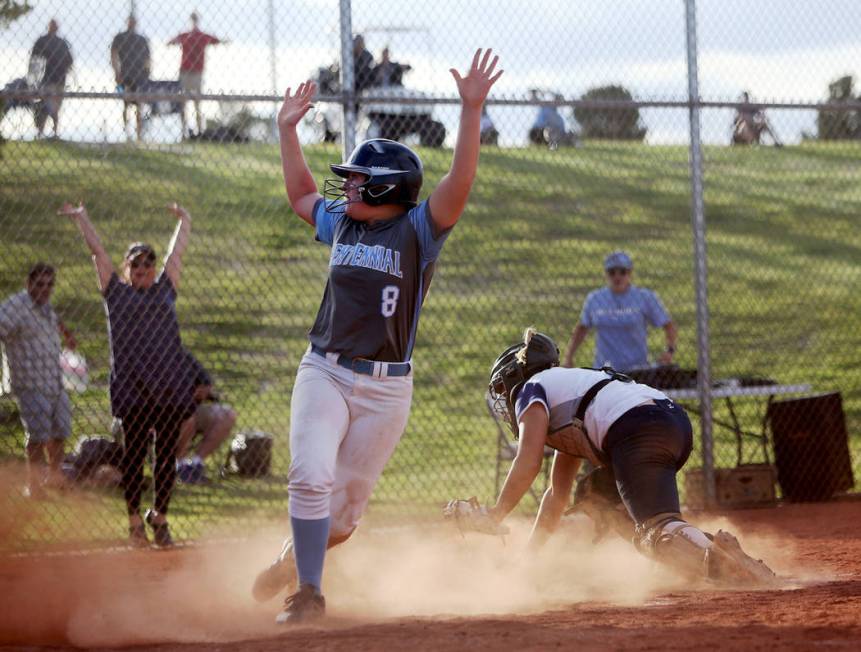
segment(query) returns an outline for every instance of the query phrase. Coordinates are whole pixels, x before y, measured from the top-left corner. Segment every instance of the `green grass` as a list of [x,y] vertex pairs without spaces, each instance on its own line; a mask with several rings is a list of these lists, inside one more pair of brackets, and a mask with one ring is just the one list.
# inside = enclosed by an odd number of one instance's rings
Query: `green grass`
[[[89,256],[71,223],[53,213],[64,200],[84,199],[105,245],[117,263],[129,241],[144,239],[163,251],[175,222],[162,206],[177,198],[194,216],[192,243],[186,257],[178,308],[184,340],[213,374],[219,387],[239,413],[239,428],[260,428],[276,435],[275,461],[271,480],[223,480],[206,489],[179,487],[172,507],[176,532],[186,537],[224,526],[284,520],[290,390],[325,283],[327,249],[313,241],[313,231],[291,213],[284,194],[275,147],[194,145],[158,150],[124,146],[90,147],[71,143],[9,143],[0,162],[0,297],[18,290],[28,265],[45,258],[61,269],[53,304],[75,331],[90,365],[91,388],[75,398],[75,435],[109,432],[110,420],[107,388],[109,365],[104,314]],[[626,248],[636,260],[635,282],[657,290],[680,327],[678,363],[696,367],[696,316],[687,149],[622,143],[591,143],[577,150],[485,150],[469,208],[444,249],[424,311],[415,356],[415,394],[409,426],[375,493],[370,516],[435,515],[437,505],[456,495],[493,496],[496,433],[482,400],[490,362],[530,324],[565,343],[587,293],[602,284],[601,259],[611,249]],[[713,374],[717,377],[746,374],[771,376],[784,383],[810,382],[816,391],[841,391],[856,459],[861,447],[861,217],[861,148],[853,144],[809,144],[781,149],[707,148],[705,188]],[[36,517],[12,544],[36,545],[68,535],[66,523],[82,516],[60,498],[38,507]],[[109,541],[124,532],[120,497],[95,493],[86,512],[100,514],[87,538]],[[448,169],[451,152],[425,150],[425,195]],[[0,425],[0,449],[8,459],[21,458],[21,431],[14,422]],[[318,181],[339,153],[333,146],[315,146],[305,152]],[[721,467],[735,464],[735,442],[727,430],[716,430],[716,460]],[[737,408],[745,429],[758,430],[762,402],[738,401]],[[590,365],[594,338],[588,339],[576,362]],[[662,349],[662,332],[650,335],[650,349]],[[718,403],[717,418],[727,419],[725,405]],[[756,447],[748,443],[745,453],[756,459]]]

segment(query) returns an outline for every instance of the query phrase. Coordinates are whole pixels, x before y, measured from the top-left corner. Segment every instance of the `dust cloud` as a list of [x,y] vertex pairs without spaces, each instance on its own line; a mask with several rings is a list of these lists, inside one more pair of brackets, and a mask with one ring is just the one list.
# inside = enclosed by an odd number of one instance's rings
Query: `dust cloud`
[[515,522],[507,539],[478,534],[460,535],[454,526],[442,523],[437,529],[401,529],[367,534],[334,551],[330,558],[326,581],[331,590],[333,606],[348,613],[370,617],[536,613],[584,601],[597,601],[625,605],[642,604],[657,592],[678,589],[684,585],[680,578],[638,554],[630,543],[613,536],[593,546],[591,522],[581,516],[570,521],[538,553],[526,548],[530,522]]
[[[453,525],[441,521],[432,527],[361,528],[350,541],[328,552],[324,583],[329,615],[326,628],[390,619],[539,613],[587,602],[625,607],[651,604],[662,594],[702,588],[637,553],[631,543],[611,535],[594,545],[592,524],[584,515],[566,518],[561,529],[537,555],[526,548],[530,521],[510,518],[512,531],[505,539],[479,534],[461,535]],[[231,540],[224,533],[210,532],[205,540],[169,551],[118,549],[56,556],[26,555],[2,563],[0,575],[0,644],[70,644],[81,647],[141,645],[163,642],[208,643],[269,638],[285,632],[273,622],[284,596],[261,605],[253,601],[249,591],[255,575],[280,551],[280,536],[271,529]],[[803,584],[823,579],[820,573],[802,573],[794,560],[794,549],[762,529],[748,535],[724,518],[697,524],[715,532],[720,527],[734,532],[751,555],[764,557],[775,570]],[[22,514],[7,513],[2,521],[6,533],[27,521]]]

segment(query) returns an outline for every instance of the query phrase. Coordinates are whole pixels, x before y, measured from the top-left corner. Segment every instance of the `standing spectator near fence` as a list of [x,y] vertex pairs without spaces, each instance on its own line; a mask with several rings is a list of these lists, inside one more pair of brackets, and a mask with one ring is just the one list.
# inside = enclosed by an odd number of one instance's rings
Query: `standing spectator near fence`
[[[221,402],[219,394],[214,390],[212,378],[207,371],[191,353],[187,352],[188,361],[193,380],[195,409],[193,415],[183,423],[177,450],[177,471],[179,480],[184,483],[195,484],[206,482],[204,460],[217,450],[220,445],[228,438],[237,418],[236,412],[228,405]],[[189,455],[192,442],[197,433],[201,436],[193,454]]]
[[354,71],[354,87],[357,95],[367,88],[371,87],[375,81],[375,64],[373,55],[366,48],[364,37],[359,34],[354,36],[353,43]]
[[676,349],[677,329],[656,293],[649,289],[639,287],[632,284],[633,264],[631,257],[625,251],[616,251],[609,254],[603,262],[608,286],[589,293],[583,307],[579,322],[572,332],[564,359],[564,367],[572,367],[575,354],[591,329],[596,329],[597,339],[593,367],[610,366],[621,372],[648,365],[647,326],[660,327],[665,331],[666,348],[657,359],[660,364],[671,364]]
[[[205,60],[205,50],[208,45],[223,44],[229,42],[199,30],[199,14],[193,12],[190,17],[192,25],[191,31],[181,33],[169,41],[167,45],[179,45],[181,49],[181,59],[179,77],[181,86],[184,93],[200,94],[202,90],[202,82]],[[198,136],[203,130],[203,120],[200,105],[200,99],[193,99]],[[188,135],[184,101],[181,116],[183,139]]]
[[[55,268],[40,261],[32,267],[27,278],[26,289],[16,293],[0,304],[0,341],[4,344],[9,368],[11,387],[19,406],[22,424],[25,430],[25,444],[27,464],[27,483],[24,495],[35,498],[43,497],[43,484],[61,483],[62,475],[60,471],[65,441],[71,433],[71,410],[68,396],[63,387],[60,365],[60,333],[64,338],[66,346],[70,349],[76,349],[75,338],[58,317],[50,302],[56,279]],[[45,474],[45,456],[47,452],[48,475]]]
[[65,90],[67,75],[73,64],[73,58],[69,43],[57,35],[58,25],[56,19],[50,19],[48,26],[48,32],[36,40],[31,52],[29,69],[33,71],[41,68],[41,76],[38,85],[39,90],[53,95],[42,99],[35,112],[35,121],[39,139],[43,136],[44,129],[48,117],[52,118],[53,134],[54,139],[58,137],[58,129],[59,113],[63,100],[62,94]]
[[[156,545],[163,548],[173,544],[166,517],[176,476],[176,450],[182,424],[193,412],[192,385],[187,356],[182,346],[175,305],[182,266],[182,257],[188,243],[191,227],[190,214],[175,203],[168,208],[179,221],[169,245],[162,272],[157,277],[155,268],[156,254],[150,245],[138,242],[130,245],[125,254],[121,280],[102,245],[83,205],[76,207],[66,203],[59,212],[75,222],[93,256],[100,290],[103,296],[107,313],[111,355],[110,395],[112,414],[122,420],[124,436],[124,450],[121,464],[131,543],[137,547],[149,544],[143,520],[152,528]],[[144,479],[143,466],[154,433],[154,506],[141,519],[140,506]]]
[[[151,63],[150,46],[147,38],[136,32],[137,25],[135,16],[130,15],[127,22],[127,30],[116,35],[112,42],[110,53],[117,86],[119,92],[141,92],[142,88],[150,77]],[[123,108],[123,126],[126,131],[128,124],[128,110],[130,105],[134,105],[136,113],[136,138],[141,141],[143,120],[142,113],[142,103],[138,101],[124,101]]]
[[765,114],[761,109],[750,104],[749,92],[743,91],[739,100],[741,104],[738,108],[734,118],[732,143],[746,145],[761,144],[761,139],[763,132],[769,136],[776,147],[782,147],[782,143],[771,126]]

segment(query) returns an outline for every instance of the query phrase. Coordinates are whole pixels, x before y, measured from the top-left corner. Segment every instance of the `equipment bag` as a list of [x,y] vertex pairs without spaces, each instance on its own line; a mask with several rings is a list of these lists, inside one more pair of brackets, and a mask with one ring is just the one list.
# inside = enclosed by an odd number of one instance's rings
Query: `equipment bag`
[[265,432],[256,430],[237,433],[231,443],[224,466],[224,472],[246,477],[261,477],[270,474],[273,442],[273,436]]
[[114,441],[104,437],[93,436],[82,438],[78,443],[74,452],[70,457],[73,479],[80,480],[88,478],[102,465],[111,465],[119,468],[123,454],[122,447]]

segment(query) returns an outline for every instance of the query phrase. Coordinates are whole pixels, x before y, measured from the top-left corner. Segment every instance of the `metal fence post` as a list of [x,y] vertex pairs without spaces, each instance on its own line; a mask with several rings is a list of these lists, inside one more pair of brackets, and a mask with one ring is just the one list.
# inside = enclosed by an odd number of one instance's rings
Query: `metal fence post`
[[352,27],[351,0],[340,0],[340,24],[341,58],[340,66],[341,72],[342,106],[342,148],[343,160],[347,160],[355,145],[356,133],[356,118],[354,83],[355,75],[354,67]]
[[[281,94],[277,81],[276,43],[275,24],[275,13],[274,0],[269,0],[267,4],[268,39],[270,71],[270,79],[273,96],[277,97]],[[279,142],[279,135],[277,123],[277,119],[279,108],[277,100],[273,104],[273,112],[270,127],[271,131],[270,136],[273,142]]]
[[703,469],[705,502],[707,506],[714,506],[716,494],[713,451],[711,384],[707,272],[706,231],[703,196],[703,166],[700,133],[700,122],[697,57],[696,14],[696,0],[685,0],[689,101],[691,194],[692,192],[692,223],[694,239],[694,250],[697,328],[697,384],[700,406]]

